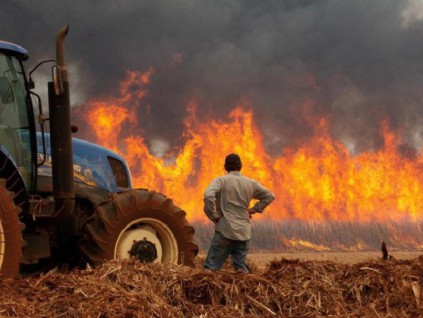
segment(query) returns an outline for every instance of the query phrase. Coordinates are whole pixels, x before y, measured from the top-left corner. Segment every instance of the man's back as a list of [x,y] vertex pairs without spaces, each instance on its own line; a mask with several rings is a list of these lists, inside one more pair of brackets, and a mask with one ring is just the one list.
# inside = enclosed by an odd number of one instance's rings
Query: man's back
[[205,212],[208,214],[216,211],[221,217],[216,226],[216,231],[221,232],[226,238],[236,240],[244,241],[251,239],[251,229],[248,208],[252,199],[261,200],[254,205],[255,212],[262,212],[265,207],[273,201],[274,195],[259,183],[252,179],[245,177],[238,171],[232,171],[224,176],[216,178],[205,191]]

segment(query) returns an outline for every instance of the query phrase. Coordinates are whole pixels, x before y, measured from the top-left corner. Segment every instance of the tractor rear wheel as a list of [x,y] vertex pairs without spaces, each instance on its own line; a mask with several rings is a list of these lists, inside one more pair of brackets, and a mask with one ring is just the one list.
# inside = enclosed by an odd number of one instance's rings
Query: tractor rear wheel
[[111,198],[107,200],[98,206],[92,218],[85,224],[84,229],[87,237],[82,241],[80,246],[83,254],[94,264],[102,264],[105,260],[116,259],[135,259],[145,262],[166,262],[194,266],[194,259],[198,252],[198,247],[194,242],[194,228],[188,224],[185,212],[173,204],[172,200],[161,194],[147,190],[142,189],[112,194]]
[[19,217],[21,210],[14,202],[14,193],[7,190],[6,185],[6,179],[0,179],[0,274],[4,277],[17,277],[19,273],[19,266],[22,254],[23,243],[22,232],[24,225],[20,222]]

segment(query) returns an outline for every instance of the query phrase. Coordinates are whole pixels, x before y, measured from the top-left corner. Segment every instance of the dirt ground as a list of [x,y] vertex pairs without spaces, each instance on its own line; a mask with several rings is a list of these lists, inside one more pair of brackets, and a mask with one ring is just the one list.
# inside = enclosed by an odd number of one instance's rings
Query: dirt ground
[[[248,261],[254,263],[257,267],[261,269],[265,268],[268,263],[273,260],[278,260],[282,258],[293,260],[298,259],[301,261],[329,261],[347,264],[352,264],[365,261],[372,261],[381,259],[382,255],[380,251],[362,251],[358,252],[289,252],[279,253],[273,252],[251,253],[248,256]],[[416,258],[423,255],[423,251],[394,251],[389,254],[397,260],[408,260]]]

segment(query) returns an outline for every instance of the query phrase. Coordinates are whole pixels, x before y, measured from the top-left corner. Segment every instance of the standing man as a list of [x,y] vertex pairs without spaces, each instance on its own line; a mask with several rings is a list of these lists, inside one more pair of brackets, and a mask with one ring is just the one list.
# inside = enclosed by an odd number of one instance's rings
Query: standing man
[[[250,219],[254,213],[261,213],[275,198],[274,194],[256,181],[243,176],[240,172],[242,165],[240,157],[236,154],[229,154],[225,159],[225,169],[228,173],[225,175],[214,179],[204,193],[204,210],[208,218],[215,223],[215,233],[203,267],[214,271],[218,271],[224,263],[229,255],[231,255],[235,270],[241,270],[245,272],[250,272],[245,262],[249,247],[251,236],[251,230]],[[260,200],[251,208],[248,208],[252,199]]]

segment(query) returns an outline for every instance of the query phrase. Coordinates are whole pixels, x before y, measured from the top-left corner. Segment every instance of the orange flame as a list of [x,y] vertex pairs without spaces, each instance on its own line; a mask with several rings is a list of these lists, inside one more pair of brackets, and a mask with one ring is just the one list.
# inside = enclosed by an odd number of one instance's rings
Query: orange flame
[[[384,147],[376,151],[367,151],[355,156],[351,155],[345,145],[330,136],[328,122],[322,118],[313,118],[315,135],[301,147],[284,149],[283,155],[273,157],[265,151],[263,135],[255,123],[252,111],[244,105],[236,106],[227,119],[202,122],[197,120],[196,112],[197,106],[194,100],[187,105],[187,116],[185,120],[184,145],[176,150],[168,152],[162,157],[155,157],[149,149],[137,125],[136,111],[147,92],[147,87],[155,70],[150,69],[147,73],[128,72],[127,78],[121,85],[119,98],[112,98],[90,101],[87,117],[92,124],[96,137],[95,142],[113,150],[126,158],[131,169],[134,186],[153,189],[169,196],[186,211],[190,220],[204,219],[203,206],[203,191],[214,177],[224,174],[223,165],[224,156],[232,152],[240,154],[243,161],[243,174],[257,180],[275,192],[277,199],[264,213],[274,219],[324,220],[348,220],[355,221],[417,219],[423,218],[423,157],[421,153],[411,158],[404,157],[397,150],[400,140],[385,122],[381,124],[381,134],[384,139]],[[136,134],[128,134],[121,129],[129,125]]]
[[136,111],[140,103],[147,93],[145,87],[149,82],[155,70],[151,69],[144,73],[129,71],[127,73],[127,79],[120,84],[120,98],[106,98],[103,100],[94,100],[90,102],[90,111],[87,116],[88,122],[93,123],[92,127],[98,139],[97,143],[116,152],[120,153],[118,139],[124,123],[128,122],[132,125],[137,125]]

